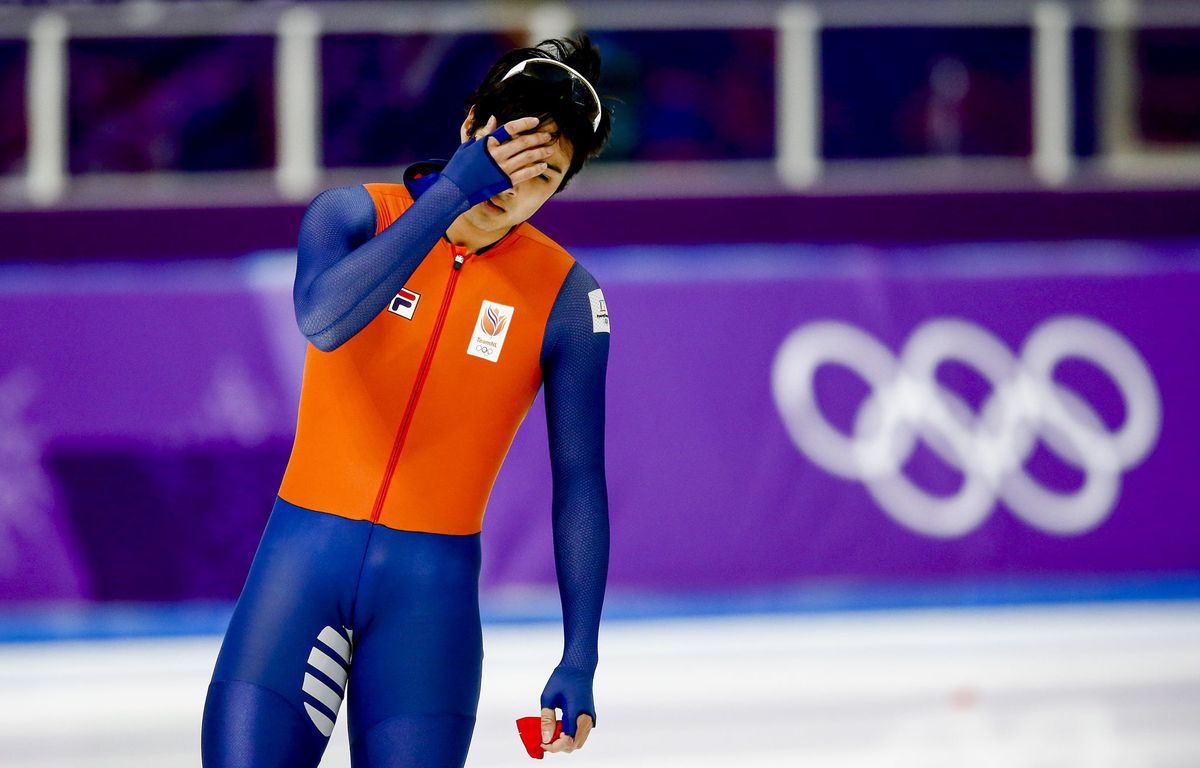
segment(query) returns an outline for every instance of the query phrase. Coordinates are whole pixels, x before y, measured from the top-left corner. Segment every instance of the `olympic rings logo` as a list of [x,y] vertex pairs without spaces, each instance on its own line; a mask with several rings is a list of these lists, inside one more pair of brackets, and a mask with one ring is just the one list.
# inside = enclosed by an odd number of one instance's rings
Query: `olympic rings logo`
[[[917,532],[937,538],[958,538],[979,527],[999,501],[1028,524],[1051,534],[1078,535],[1097,527],[1111,512],[1119,496],[1123,471],[1141,462],[1155,446],[1161,428],[1161,402],[1156,383],[1143,358],[1127,339],[1099,321],[1079,316],[1057,316],[1042,323],[1028,336],[1017,357],[990,332],[969,322],[951,318],[933,319],[916,328],[897,357],[873,336],[849,324],[833,321],[814,322],[796,329],[785,339],[774,360],[771,383],[774,399],[793,443],[812,461],[832,474],[862,482],[881,509],[897,522]],[[845,367],[863,379],[871,390],[856,413],[849,436],[828,422],[816,399],[814,381],[818,368],[828,365]],[[1124,403],[1124,422],[1112,432],[1089,402],[1054,379],[1055,369],[1066,359],[1081,359],[1097,367],[1113,381]],[[950,496],[930,494],[905,475],[904,467],[920,441],[964,477],[960,488]],[[1082,486],[1063,493],[1043,485],[1025,469],[1039,442],[1083,474]],[[977,371],[991,387],[978,410],[936,380],[937,369],[946,361],[956,361]]]

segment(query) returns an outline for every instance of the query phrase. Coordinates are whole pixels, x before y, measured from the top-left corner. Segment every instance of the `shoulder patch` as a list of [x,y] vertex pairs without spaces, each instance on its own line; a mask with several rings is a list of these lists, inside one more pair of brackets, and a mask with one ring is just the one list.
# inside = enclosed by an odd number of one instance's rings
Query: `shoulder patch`
[[605,300],[601,289],[598,288],[588,293],[588,297],[590,302],[592,315],[594,333],[610,333],[610,322]]

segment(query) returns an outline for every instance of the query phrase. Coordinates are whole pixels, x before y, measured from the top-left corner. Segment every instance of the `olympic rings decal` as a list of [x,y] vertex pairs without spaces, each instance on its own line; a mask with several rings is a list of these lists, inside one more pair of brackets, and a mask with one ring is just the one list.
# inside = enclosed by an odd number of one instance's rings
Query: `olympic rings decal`
[[[1155,381],[1140,353],[1120,334],[1092,318],[1058,315],[1034,328],[1016,358],[1004,343],[982,327],[960,319],[940,318],[925,322],[910,335],[898,357],[874,337],[852,325],[835,321],[813,322],[789,333],[774,359],[771,382],[774,399],[793,443],[814,463],[834,475],[861,482],[881,509],[902,526],[931,537],[952,538],[966,535],[981,525],[999,501],[1027,523],[1047,533],[1078,536],[1106,520],[1118,500],[1123,472],[1146,458],[1157,442],[1161,426],[1161,400]],[[1124,422],[1112,432],[1089,402],[1054,379],[1054,370],[1066,359],[1082,359],[1097,367],[1113,381],[1124,403]],[[828,365],[844,367],[863,379],[871,390],[857,411],[849,436],[830,423],[817,402],[814,385],[817,369]],[[964,477],[960,488],[950,496],[931,494],[907,477],[903,469],[920,441]],[[1082,486],[1066,493],[1043,486],[1024,469],[1039,442],[1083,474]],[[987,380],[991,390],[977,410],[935,378],[938,367],[949,360],[967,365]]]

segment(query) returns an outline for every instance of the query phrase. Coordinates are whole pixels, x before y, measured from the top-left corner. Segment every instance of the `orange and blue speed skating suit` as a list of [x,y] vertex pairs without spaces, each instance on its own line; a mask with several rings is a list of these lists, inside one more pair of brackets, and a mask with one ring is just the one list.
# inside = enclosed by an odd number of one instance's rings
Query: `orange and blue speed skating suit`
[[559,585],[564,609],[564,655],[543,691],[541,705],[563,709],[564,731],[573,735],[579,713],[595,714],[592,696],[599,617],[607,571],[608,523],[603,461],[604,383],[609,341],[607,309],[596,281],[558,245],[525,222],[479,253],[466,253],[443,237],[448,225],[469,206],[507,186],[507,178],[480,152],[483,142],[467,142],[448,164],[418,164],[402,183],[328,189],[311,203],[301,227],[295,295],[298,322],[309,339],[295,443],[282,485],[221,648],[205,703],[201,750],[205,768],[317,767],[343,700],[347,702],[352,761],[356,768],[463,766],[470,743],[479,696],[482,654],[478,593],[481,523],[488,496],[509,444],[541,385],[545,388],[554,487],[552,511]]

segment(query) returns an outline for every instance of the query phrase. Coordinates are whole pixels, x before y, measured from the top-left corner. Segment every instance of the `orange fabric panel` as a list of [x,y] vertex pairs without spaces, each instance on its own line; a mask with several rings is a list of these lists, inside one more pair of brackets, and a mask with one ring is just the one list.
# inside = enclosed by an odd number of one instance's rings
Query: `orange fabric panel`
[[[426,507],[390,493],[380,521],[409,530],[429,530],[447,526],[452,518],[453,532],[472,533],[480,530],[486,500],[516,431],[532,403],[541,381],[540,352],[548,315],[571,263],[550,270],[542,259],[529,258],[515,249],[469,257],[463,268],[453,301],[455,309],[448,317],[394,478],[394,486],[415,500],[435,502]],[[484,300],[514,307],[499,360],[495,363],[468,354]]]
[[[453,271],[454,250],[445,240],[436,245],[404,286],[422,295],[411,321],[383,310],[365,329],[336,350],[326,353],[308,346],[296,441],[279,495],[293,504],[356,519],[370,519],[381,486],[387,486],[377,522],[398,529],[460,535],[478,533],[489,493],[513,438],[541,383],[540,352],[549,312],[574,259],[526,222],[485,253],[469,256],[457,276],[454,293],[392,476],[385,478],[387,463],[416,385],[419,371]],[[468,355],[485,300],[513,307],[503,347],[496,362]],[[403,185],[366,184],[376,206],[380,233],[412,203]]]
[[363,185],[374,201],[377,215],[376,235],[380,233],[399,217],[413,202],[405,187],[401,184],[371,183]]
[[361,331],[336,350],[325,353],[310,344],[307,349],[296,436],[280,495],[293,504],[356,519],[368,519],[387,462],[396,430],[404,411],[444,290],[444,274],[434,259],[426,259],[406,284],[422,295],[414,319],[406,320],[383,310]]

